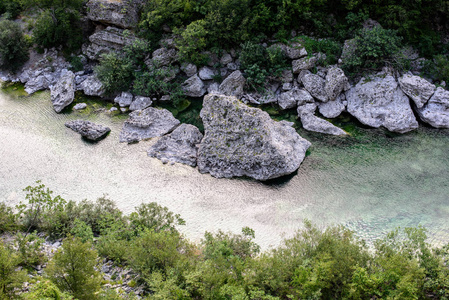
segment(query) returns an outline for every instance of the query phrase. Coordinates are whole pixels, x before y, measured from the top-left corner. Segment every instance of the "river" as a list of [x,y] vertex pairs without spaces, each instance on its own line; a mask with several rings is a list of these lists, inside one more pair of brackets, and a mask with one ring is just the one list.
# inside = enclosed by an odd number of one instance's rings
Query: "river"
[[[354,230],[360,237],[370,241],[399,226],[405,227],[422,225],[427,228],[430,242],[438,246],[449,241],[449,130],[439,130],[422,126],[416,131],[403,135],[389,134],[383,130],[366,128],[347,118],[340,119],[338,123],[351,133],[351,137],[331,137],[299,130],[300,135],[312,142],[309,154],[295,175],[265,183],[244,179],[217,179],[182,164],[165,165],[156,159],[147,157],[146,151],[155,139],[131,145],[118,143],[118,137],[124,118],[103,112],[93,112],[91,105],[89,114],[79,112],[56,114],[49,99],[49,92],[39,92],[29,97],[19,88],[0,91],[0,200],[12,205],[25,198],[22,189],[39,179],[56,194],[68,200],[96,199],[106,193],[126,213],[141,203],[154,201],[181,215],[187,223],[180,230],[190,239],[199,241],[205,232],[222,230],[238,233],[243,226],[255,229],[257,242],[265,249],[279,244],[284,237],[290,237],[303,226],[303,220],[308,219],[321,227],[333,224],[343,224]],[[64,122],[78,118],[87,119],[110,127],[112,131],[107,138],[97,143],[87,143],[77,134],[64,126]]]

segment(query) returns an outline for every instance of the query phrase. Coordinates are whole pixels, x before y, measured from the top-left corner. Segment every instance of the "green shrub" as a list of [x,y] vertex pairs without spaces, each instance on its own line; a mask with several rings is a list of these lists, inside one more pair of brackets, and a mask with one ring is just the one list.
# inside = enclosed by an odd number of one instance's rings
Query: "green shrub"
[[310,56],[313,53],[322,53],[326,55],[325,60],[320,62],[324,66],[337,63],[338,59],[340,56],[342,47],[339,43],[331,39],[316,39],[305,36],[301,36],[299,39]]
[[4,203],[0,201],[0,234],[6,232],[10,232],[15,231],[19,227],[17,223],[17,217],[12,208],[8,206]]
[[95,294],[100,290],[100,274],[95,268],[97,264],[97,253],[92,248],[91,243],[83,243],[79,238],[68,236],[63,242],[62,247],[54,256],[46,268],[46,273],[49,277],[51,281],[55,283],[61,290],[69,292],[76,298],[81,300],[85,299],[87,300],[95,298]]
[[19,24],[12,21],[6,20],[0,20],[0,67],[8,70],[15,71],[21,67],[29,58],[28,49],[28,45],[25,39]]
[[425,64],[424,65],[424,72],[431,76],[435,79],[437,80],[444,81],[449,84],[449,60],[447,56],[448,55],[441,55],[434,56],[433,60],[427,60]]
[[20,232],[16,234],[15,244],[17,248],[20,260],[20,265],[28,268],[32,268],[45,262],[47,258],[46,259],[45,253],[42,252],[42,246],[45,240],[37,236],[36,232],[29,234],[24,235]]
[[208,57],[200,53],[207,45],[207,39],[208,33],[205,28],[206,24],[206,20],[199,20],[191,23],[184,29],[175,29],[174,33],[177,35],[176,42],[177,48],[179,49],[179,53],[181,61],[186,61],[191,62],[194,64],[201,65],[207,63]]
[[137,210],[129,215],[129,219],[131,228],[136,232],[147,230],[152,230],[156,232],[169,231],[174,233],[178,232],[175,226],[181,225],[185,225],[185,221],[181,218],[179,214],[174,214],[165,207],[161,206],[154,202],[149,203],[143,203],[134,209]]
[[20,288],[27,279],[26,272],[17,270],[20,263],[20,259],[16,253],[15,253],[4,244],[3,240],[0,239],[0,299],[13,299],[17,298],[16,289]]
[[70,232],[74,237],[76,237],[80,238],[83,243],[88,242],[92,242],[93,240],[93,235],[92,228],[87,224],[85,222],[78,219],[75,219],[73,226]]
[[36,22],[33,32],[33,40],[40,48],[48,48],[62,46],[70,51],[74,51],[80,48],[82,43],[82,33],[81,26],[79,26],[79,13],[75,9],[60,7],[53,7],[55,8],[45,10],[41,13]]
[[95,72],[103,84],[105,89],[107,93],[110,93],[129,90],[133,79],[133,75],[134,69],[132,63],[127,59],[121,56],[115,52],[109,52],[111,53],[101,55],[99,66],[98,64],[95,68]]
[[32,300],[71,300],[74,298],[67,293],[61,292],[57,286],[53,284],[50,280],[42,279],[30,287],[30,291],[26,292],[21,295],[23,299]]
[[357,68],[368,68],[377,69],[389,64],[392,64],[392,59],[395,54],[397,54],[401,46],[401,38],[397,36],[396,31],[384,29],[380,27],[375,27],[372,29],[363,29],[355,38],[355,51],[351,57],[345,59],[343,67],[347,70],[353,70]]

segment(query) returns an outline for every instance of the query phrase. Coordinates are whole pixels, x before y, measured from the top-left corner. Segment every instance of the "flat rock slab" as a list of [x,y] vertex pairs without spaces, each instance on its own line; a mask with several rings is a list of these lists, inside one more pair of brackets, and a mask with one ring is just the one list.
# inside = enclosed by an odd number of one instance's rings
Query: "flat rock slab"
[[174,118],[173,114],[169,111],[165,109],[159,109],[150,107],[143,110],[138,110],[134,111],[129,114],[129,119],[125,121],[120,136],[120,142],[134,143],[146,139],[162,136],[174,130],[180,123],[180,121]]
[[102,139],[103,138],[111,131],[110,128],[105,126],[96,124],[92,122],[83,120],[77,120],[73,121],[70,121],[66,123],[65,122],[65,126],[80,134],[82,136],[89,140],[93,141],[97,141]]
[[248,176],[258,180],[266,180],[286,175],[291,173],[298,169],[305,156],[306,151],[311,143],[304,139],[286,122],[277,122],[271,119],[267,113],[257,108],[251,108],[241,102],[235,97],[218,94],[207,94],[204,99],[200,115],[204,123],[205,135],[198,149],[198,167],[200,172],[209,173],[213,176],[220,178],[224,177],[228,178],[236,176]]
[[418,128],[418,123],[410,106],[409,98],[404,94],[393,76],[385,74],[378,74],[369,80],[362,78],[357,85],[346,92],[347,107],[347,111],[362,123],[369,126],[377,128],[381,126],[393,132],[404,133]]
[[417,108],[416,110],[419,116],[422,121],[427,123],[434,127],[439,128],[449,128],[449,91],[445,90],[439,86],[433,95],[427,103],[421,108]]
[[186,164],[195,167],[197,163],[197,155],[198,145],[203,137],[203,136],[197,127],[189,124],[181,124],[170,134],[164,136],[159,139],[156,144],[151,147],[148,151],[148,156],[157,158],[164,163],[174,162]]

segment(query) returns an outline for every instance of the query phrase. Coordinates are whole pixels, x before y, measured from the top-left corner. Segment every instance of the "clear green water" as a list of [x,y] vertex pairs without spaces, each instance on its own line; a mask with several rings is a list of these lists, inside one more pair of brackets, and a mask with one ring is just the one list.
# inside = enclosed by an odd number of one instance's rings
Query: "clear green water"
[[[88,112],[56,114],[51,105],[48,92],[41,92],[27,98],[21,88],[16,86],[0,91],[0,158],[0,200],[13,204],[24,198],[22,189],[39,179],[58,194],[72,200],[94,199],[106,193],[127,213],[142,202],[155,201],[182,215],[187,222],[183,232],[192,239],[199,240],[205,231],[228,230],[238,232],[244,225],[255,229],[257,242],[264,248],[275,245],[301,227],[304,219],[309,219],[321,226],[340,223],[352,228],[363,238],[371,240],[398,226],[402,227],[423,225],[428,229],[431,242],[438,245],[449,241],[449,131],[421,127],[417,131],[403,135],[390,134],[382,130],[363,128],[347,116],[335,121],[352,135],[348,137],[334,137],[309,133],[298,127],[298,132],[313,143],[309,154],[295,175],[265,183],[244,179],[215,179],[206,174],[199,174],[196,169],[182,165],[163,165],[160,161],[146,156],[146,150],[155,140],[129,145],[118,143],[118,136],[126,115],[112,115],[101,110],[101,103],[90,99]],[[88,143],[64,126],[65,121],[79,118],[88,119],[111,127],[112,133],[100,143]]]

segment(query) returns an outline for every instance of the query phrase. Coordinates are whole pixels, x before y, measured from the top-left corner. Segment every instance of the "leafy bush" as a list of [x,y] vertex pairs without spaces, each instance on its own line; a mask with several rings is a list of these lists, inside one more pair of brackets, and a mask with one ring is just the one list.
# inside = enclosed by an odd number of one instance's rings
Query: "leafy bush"
[[82,43],[82,33],[81,28],[79,25],[79,14],[77,11],[70,9],[66,9],[59,7],[48,9],[42,12],[36,22],[33,32],[33,41],[42,48],[48,48],[62,46],[70,51],[74,51],[80,48]]
[[1,202],[0,205],[0,234],[6,232],[10,232],[15,230],[18,229],[17,218],[12,208],[6,205],[5,203]]
[[43,264],[46,260],[45,254],[42,251],[42,246],[45,240],[39,237],[38,237],[36,233],[27,234],[23,235],[20,231],[16,236],[15,243],[16,247],[17,247],[20,260],[20,265],[29,268],[35,267],[36,265]]
[[40,281],[30,287],[30,291],[22,294],[23,299],[34,300],[69,300],[74,299],[68,293],[64,293],[60,291],[58,287],[49,280],[41,279]]
[[126,91],[130,88],[133,77],[133,66],[130,61],[115,52],[110,52],[101,56],[99,65],[95,66],[95,72],[102,83],[107,93],[111,93],[121,91]]
[[433,60],[428,60],[424,66],[424,71],[435,79],[437,80],[444,81],[449,84],[449,60],[447,56],[448,55],[441,55],[443,54],[435,56]]
[[174,32],[177,36],[176,41],[177,48],[179,49],[179,53],[181,61],[186,61],[191,62],[194,64],[201,65],[206,63],[208,59],[205,55],[200,53],[207,45],[207,39],[208,33],[205,28],[206,24],[206,20],[199,20],[191,23],[184,29],[175,29]]
[[342,47],[339,43],[331,39],[315,39],[305,36],[300,36],[299,39],[309,55],[313,53],[321,53],[325,54],[325,60],[321,62],[324,65],[328,65],[337,63],[339,56],[340,56]]
[[376,69],[392,63],[393,56],[400,50],[401,42],[401,38],[397,36],[396,31],[384,29],[380,27],[375,27],[371,29],[363,29],[355,38],[355,52],[349,57],[345,59],[343,67],[347,70],[353,70],[357,68],[372,68]]
[[129,217],[131,228],[136,232],[147,230],[153,230],[156,232],[169,231],[175,233],[177,232],[175,225],[185,225],[185,221],[181,218],[179,214],[173,214],[167,207],[163,207],[154,202],[149,203],[143,203],[134,209],[137,210],[131,214]]
[[46,272],[49,277],[61,290],[69,292],[76,298],[81,300],[86,299],[93,299],[95,294],[99,291],[100,285],[100,278],[99,273],[95,268],[97,261],[97,252],[92,249],[91,243],[83,243],[79,238],[70,236],[63,240],[62,247],[54,256],[47,267]]
[[75,237],[76,237],[80,238],[83,243],[88,242],[92,242],[93,240],[93,234],[92,229],[89,225],[82,221],[78,219],[75,219],[73,226],[71,230],[71,234]]
[[6,20],[0,20],[0,67],[8,70],[15,71],[23,65],[29,58],[28,49],[29,48],[21,29],[19,24],[12,21]]
[[3,240],[0,239],[0,299],[15,299],[14,295],[16,294],[16,288],[20,288],[27,279],[26,272],[17,270],[20,262],[20,259],[16,253],[10,249],[4,244]]
[[283,70],[288,68],[287,60],[283,52],[280,47],[273,46],[266,48],[262,45],[251,42],[247,42],[241,45],[242,49],[240,55],[241,66],[245,74],[249,88],[261,92],[263,92],[269,79],[273,79],[280,76]]

